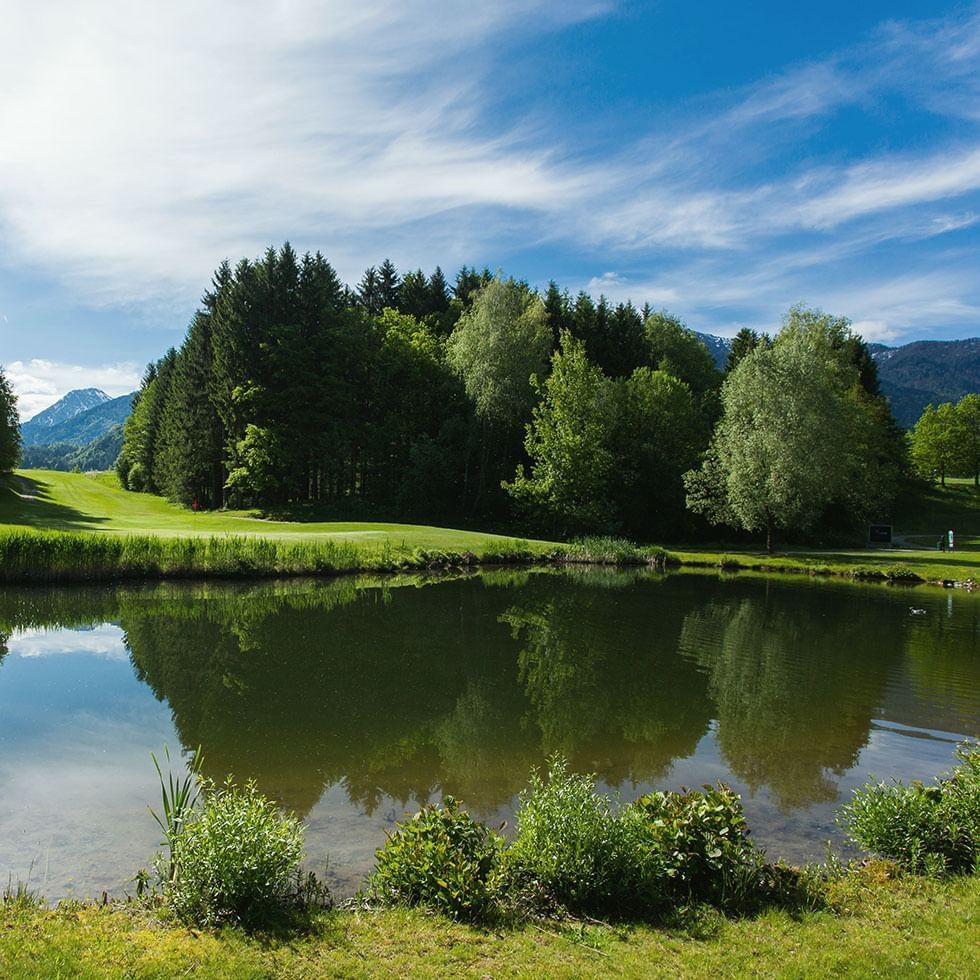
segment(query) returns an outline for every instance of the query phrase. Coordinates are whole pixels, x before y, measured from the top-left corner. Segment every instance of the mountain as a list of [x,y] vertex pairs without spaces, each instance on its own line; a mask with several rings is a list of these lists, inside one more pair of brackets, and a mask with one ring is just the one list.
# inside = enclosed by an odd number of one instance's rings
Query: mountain
[[[24,447],[21,465],[26,468],[99,470],[111,468],[119,454],[123,438],[123,424],[131,411],[134,392],[114,399],[95,389],[71,392],[45,412],[65,416],[60,421],[50,422],[51,416],[36,427],[37,416],[21,426]],[[93,405],[73,414],[68,414],[72,407],[90,399],[93,392],[103,397]],[[74,395],[85,395],[84,399],[73,399]],[[68,409],[61,409],[67,401]]]
[[97,392],[101,397],[97,402],[86,409],[68,414],[62,408],[65,402],[75,406],[80,402],[71,396],[96,392],[98,389],[86,389],[85,392],[71,392],[42,415],[55,412],[65,417],[56,422],[51,422],[50,417],[38,425],[34,425],[41,415],[21,425],[21,433],[24,447],[52,445],[58,443],[68,443],[78,447],[89,443],[103,435],[111,427],[123,422],[130,413],[134,393],[111,399],[101,391]]
[[980,392],[980,337],[955,341],[920,341],[893,348],[878,344],[870,344],[869,348],[876,363],[883,392],[888,396],[893,412],[899,424],[909,428],[915,424],[926,405],[957,401],[966,394]]
[[703,333],[696,332],[700,340],[704,343],[714,360],[716,365],[720,370],[724,371],[731,346],[731,339]]
[[21,425],[21,432],[24,445],[40,444],[44,441],[44,434],[52,428],[67,422],[77,416],[111,400],[105,392],[95,388],[72,390],[53,405],[36,415]]

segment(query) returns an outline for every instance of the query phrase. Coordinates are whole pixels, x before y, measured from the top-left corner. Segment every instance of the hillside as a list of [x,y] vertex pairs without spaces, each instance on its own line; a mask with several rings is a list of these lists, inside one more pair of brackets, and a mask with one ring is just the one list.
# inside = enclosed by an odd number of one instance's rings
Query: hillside
[[920,341],[894,348],[878,344],[869,345],[878,368],[882,389],[889,399],[894,415],[902,426],[911,427],[918,419],[926,405],[957,401],[966,394],[980,391],[980,337],[957,341]]
[[21,426],[23,449],[22,465],[27,468],[70,470],[76,467],[83,470],[112,468],[122,446],[123,424],[130,413],[134,393],[112,399],[97,389],[85,389],[71,392],[53,406]]
[[50,438],[49,434],[74,418],[110,401],[110,397],[104,392],[95,388],[72,390],[53,405],[39,413],[21,425],[22,442],[25,446],[45,444],[58,441],[58,437]]
[[112,469],[122,448],[123,436],[123,423],[117,423],[89,443],[80,446],[67,442],[58,442],[47,445],[25,447],[22,454],[22,467],[32,469],[51,469],[67,471],[77,469],[84,471]]

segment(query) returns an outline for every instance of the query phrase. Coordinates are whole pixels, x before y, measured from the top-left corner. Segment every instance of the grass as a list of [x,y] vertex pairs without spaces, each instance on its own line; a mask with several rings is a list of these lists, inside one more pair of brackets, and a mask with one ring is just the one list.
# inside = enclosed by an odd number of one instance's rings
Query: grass
[[[721,549],[706,547],[696,547],[670,550],[668,558],[669,563],[696,566],[715,566],[729,570],[777,571],[906,582],[980,581],[980,490],[974,487],[972,479],[950,478],[946,487],[927,485],[919,486],[899,503],[894,525],[895,547],[870,549],[865,548],[824,550],[790,547],[771,557],[759,549],[747,547]],[[941,535],[952,527],[956,533],[956,549],[953,553],[937,551],[936,544]]]
[[[67,581],[84,579],[333,574],[344,571],[447,567],[480,560],[495,563],[541,560],[550,554],[563,562],[675,565],[766,572],[776,571],[905,582],[980,581],[980,492],[967,480],[949,480],[947,488],[922,488],[904,504],[895,529],[901,544],[893,549],[788,549],[773,557],[756,548],[695,546],[666,551],[609,538],[596,538],[566,546],[542,540],[520,541],[491,533],[432,526],[375,522],[319,522],[268,520],[255,511],[194,512],[153,495],[123,492],[114,474],[80,474],[35,470],[18,472],[11,481],[0,482],[0,582]],[[941,531],[952,527],[957,533],[957,550],[951,554],[937,551],[934,545]]]
[[[78,474],[41,470],[17,471],[13,482],[0,490],[0,530],[9,527],[138,535],[169,538],[223,535],[247,538],[261,538],[295,542],[325,541],[356,543],[362,549],[379,552],[386,543],[412,549],[479,552],[492,542],[502,543],[511,540],[501,535],[439,527],[394,523],[354,522],[290,522],[263,519],[258,511],[195,512],[154,495],[123,491],[114,473]],[[545,542],[530,542],[543,551],[552,546]]]
[[256,511],[196,513],[153,495],[123,492],[114,474],[79,474],[22,470],[0,487],[0,582],[44,582],[131,578],[195,577],[237,577],[335,574],[348,571],[446,567],[481,560],[491,563],[534,560],[556,547],[552,542],[521,541],[495,534],[420,525],[358,522],[308,523],[264,520]]
[[945,880],[890,876],[885,866],[875,862],[831,885],[833,909],[793,917],[780,910],[745,919],[726,919],[716,914],[690,917],[687,925],[671,929],[581,922],[535,922],[507,930],[484,930],[414,910],[324,912],[308,933],[298,936],[250,935],[233,928],[208,933],[163,923],[149,909],[135,905],[67,905],[51,910],[25,902],[0,905],[0,975],[7,977],[155,977],[458,976],[762,976],[801,977],[832,975],[926,977],[960,977],[974,975],[980,938],[980,877]]

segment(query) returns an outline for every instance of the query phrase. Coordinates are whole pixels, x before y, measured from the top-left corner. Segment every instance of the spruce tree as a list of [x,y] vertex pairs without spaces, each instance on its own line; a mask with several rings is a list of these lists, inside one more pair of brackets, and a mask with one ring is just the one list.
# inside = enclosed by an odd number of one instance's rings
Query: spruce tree
[[386,308],[399,309],[400,280],[397,270],[391,260],[386,257],[379,268],[378,273],[381,307]]
[[0,365],[0,474],[10,472],[20,463],[21,449],[21,439],[16,394]]
[[360,305],[371,315],[379,315],[382,309],[381,293],[378,275],[375,268],[371,265],[364,273],[357,288],[357,298]]

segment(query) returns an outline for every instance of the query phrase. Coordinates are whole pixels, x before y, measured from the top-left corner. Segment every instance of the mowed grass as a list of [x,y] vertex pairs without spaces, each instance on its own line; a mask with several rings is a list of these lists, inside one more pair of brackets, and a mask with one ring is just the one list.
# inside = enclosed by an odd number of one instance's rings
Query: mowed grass
[[[670,553],[672,560],[680,564],[714,566],[738,570],[786,571],[859,577],[882,575],[896,581],[917,578],[928,582],[980,580],[980,489],[975,488],[972,479],[947,479],[947,486],[920,487],[899,504],[893,527],[894,546],[845,549],[811,549],[794,546],[777,546],[778,554],[769,557],[762,549],[742,546],[725,549],[700,547],[673,549]],[[951,528],[955,533],[955,551],[944,552],[937,549],[938,540]]]
[[664,929],[643,925],[607,925],[594,922],[532,923],[511,928],[483,929],[462,925],[414,909],[373,912],[340,911],[324,914],[309,933],[285,937],[251,936],[232,928],[213,933],[160,924],[148,913],[129,907],[66,906],[52,911],[19,904],[0,905],[0,975],[11,978],[58,977],[359,977],[364,976],[587,977],[809,977],[824,976],[899,977],[975,977],[980,943],[980,878],[939,881],[918,878],[878,879],[871,869],[849,875],[833,891],[834,909],[791,916],[781,911],[733,921],[708,912],[691,928]]
[[[436,526],[375,522],[314,522],[264,519],[257,511],[194,512],[156,496],[122,491],[114,474],[76,474],[29,469],[0,484],[0,555],[7,566],[0,569],[0,581],[64,581],[85,578],[331,574],[342,571],[429,567],[439,564],[439,555],[475,555],[480,559],[529,561],[557,551],[563,546],[543,540],[519,541],[498,534]],[[980,580],[980,492],[968,480],[950,480],[947,487],[922,488],[904,503],[894,526],[896,542],[892,548],[819,549],[783,546],[773,557],[757,547],[691,546],[664,551],[609,539],[630,561],[737,570],[933,582]],[[565,552],[576,561],[626,561],[608,556],[607,539],[596,539],[590,546]],[[956,531],[956,551],[937,551],[936,543],[943,531]]]
[[[0,485],[0,530],[30,529],[141,535],[169,538],[224,535],[302,542],[328,541],[356,543],[366,553],[379,552],[384,546],[481,554],[489,547],[500,546],[513,540],[502,535],[432,526],[392,523],[348,522],[311,523],[264,520],[254,511],[195,512],[153,495],[123,491],[113,473],[81,474],[42,470],[19,470],[11,481]],[[544,552],[553,546],[546,541],[526,542],[529,549]]]

